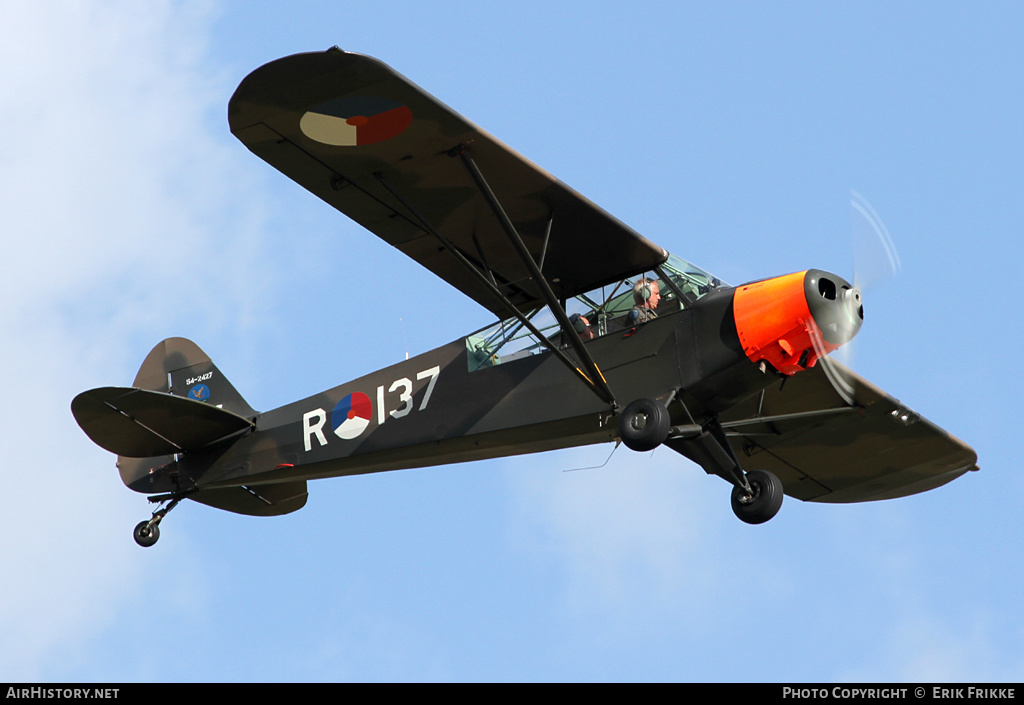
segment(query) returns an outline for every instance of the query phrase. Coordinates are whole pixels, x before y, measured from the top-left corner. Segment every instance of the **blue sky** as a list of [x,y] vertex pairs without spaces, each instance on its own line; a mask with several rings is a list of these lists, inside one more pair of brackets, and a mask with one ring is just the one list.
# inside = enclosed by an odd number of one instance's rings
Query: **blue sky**
[[[11,3],[2,26],[0,111],[8,131],[0,160],[6,270],[0,284],[6,411],[0,431],[7,479],[0,510],[0,681],[668,680],[673,681],[1019,681],[1024,679],[1024,625],[1016,599],[1024,587],[1017,551],[1023,481],[1010,457],[1021,415],[1019,277],[1024,210],[1021,10],[1017,4],[826,3],[305,3],[72,1]],[[121,486],[110,454],[92,445],[72,420],[69,400],[88,387],[129,384],[144,356],[160,339],[178,334],[197,341],[256,409],[271,409],[449,341],[491,322],[486,312],[265,165],[227,132],[226,101],[246,73],[279,56],[336,45],[380,58],[655,242],[733,283],[815,267],[851,274],[851,188],[872,204],[898,245],[903,271],[866,293],[866,321],[850,363],[856,371],[977,448],[981,470],[931,493],[889,502],[834,507],[787,500],[777,518],[757,528],[732,516],[727,485],[666,449],[639,456],[620,448],[600,470],[564,471],[604,463],[611,446],[313,483],[303,511],[273,520],[241,517],[187,502],[171,513],[153,550],[135,547],[130,529],[150,512],[146,500]],[[366,301],[367,279],[385,282],[378,301]]]

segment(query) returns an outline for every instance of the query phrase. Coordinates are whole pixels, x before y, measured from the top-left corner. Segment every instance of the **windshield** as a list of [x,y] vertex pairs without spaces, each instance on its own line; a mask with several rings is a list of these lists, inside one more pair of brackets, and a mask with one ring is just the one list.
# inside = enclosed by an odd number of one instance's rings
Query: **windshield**
[[[669,280],[669,285],[677,296],[682,293],[684,304],[678,308],[684,308],[716,288],[725,285],[723,281],[687,261],[673,255],[670,255],[668,260],[659,269],[663,270]],[[668,292],[662,291],[663,298],[668,296]]]
[[[634,276],[565,300],[565,311],[583,341],[627,329],[629,314],[637,304],[633,291],[634,285],[644,279],[656,284],[660,291],[660,300],[655,311],[659,317],[683,310],[724,282],[681,258],[671,256],[664,264],[652,271],[638,273]],[[547,346],[533,335],[523,322],[516,318],[508,318],[467,336],[466,341],[470,371],[488,367],[548,351]],[[569,344],[553,313],[545,306],[524,315],[553,345],[564,347]]]

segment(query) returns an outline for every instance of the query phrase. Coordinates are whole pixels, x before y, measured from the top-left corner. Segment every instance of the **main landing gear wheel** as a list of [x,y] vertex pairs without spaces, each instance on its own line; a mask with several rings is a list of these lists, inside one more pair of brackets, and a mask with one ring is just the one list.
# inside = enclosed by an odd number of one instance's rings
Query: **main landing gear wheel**
[[752,490],[751,494],[741,487],[736,486],[732,491],[731,501],[733,510],[738,518],[748,524],[760,524],[766,522],[775,516],[781,508],[784,495],[782,482],[772,473],[760,469],[747,473],[746,478]]
[[619,430],[622,441],[630,449],[636,451],[647,451],[652,450],[665,441],[669,434],[671,426],[668,410],[660,402],[642,397],[630,403],[621,414],[619,421]]
[[133,534],[135,542],[140,546],[145,547],[149,547],[155,544],[159,538],[159,531],[158,524],[151,524],[151,521],[141,521],[135,528]]

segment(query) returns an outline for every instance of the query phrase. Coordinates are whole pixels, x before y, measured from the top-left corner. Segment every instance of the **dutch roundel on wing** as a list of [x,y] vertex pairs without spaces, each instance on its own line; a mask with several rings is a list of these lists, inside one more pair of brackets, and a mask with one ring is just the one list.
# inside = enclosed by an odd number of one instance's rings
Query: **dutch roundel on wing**
[[318,142],[333,146],[358,146],[374,144],[390,139],[404,132],[412,122],[412,113],[408,107],[390,99],[370,96],[340,98],[325,102],[306,112],[299,121],[300,129],[306,136]]

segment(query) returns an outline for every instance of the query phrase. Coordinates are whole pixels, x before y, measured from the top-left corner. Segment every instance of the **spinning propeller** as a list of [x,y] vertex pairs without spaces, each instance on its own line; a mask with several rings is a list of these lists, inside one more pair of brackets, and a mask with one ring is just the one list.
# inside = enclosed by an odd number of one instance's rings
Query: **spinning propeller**
[[[851,243],[853,252],[854,268],[853,286],[843,290],[841,296],[856,299],[860,320],[850,322],[852,332],[847,339],[842,358],[847,365],[852,359],[852,338],[864,318],[860,292],[896,275],[901,267],[899,257],[889,232],[875,210],[865,198],[855,190],[851,188]],[[828,353],[828,334],[812,322],[810,334],[818,360],[833,387],[846,404],[856,406],[855,392],[841,369]]]

